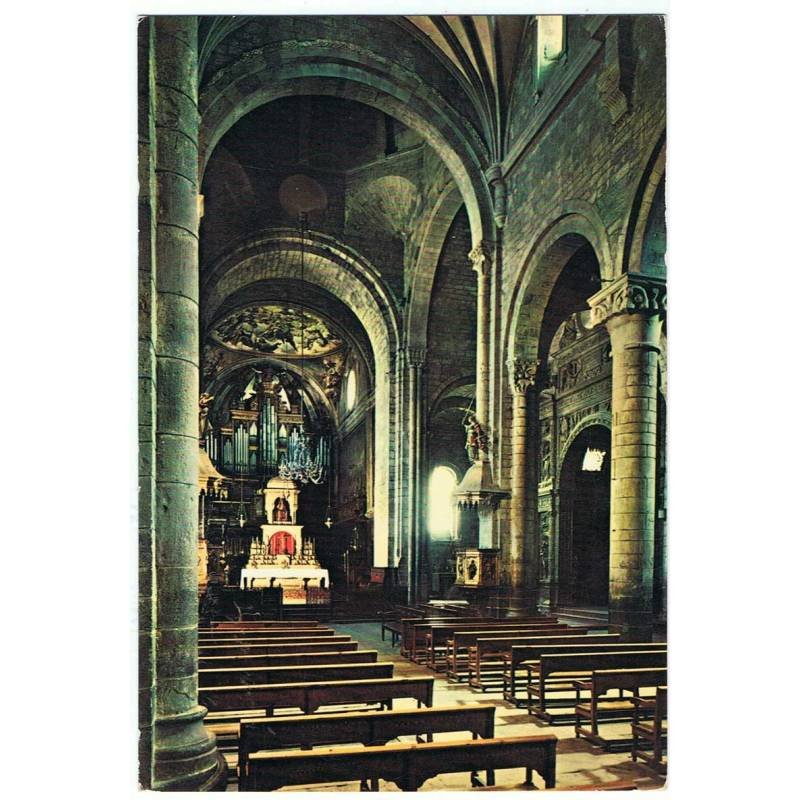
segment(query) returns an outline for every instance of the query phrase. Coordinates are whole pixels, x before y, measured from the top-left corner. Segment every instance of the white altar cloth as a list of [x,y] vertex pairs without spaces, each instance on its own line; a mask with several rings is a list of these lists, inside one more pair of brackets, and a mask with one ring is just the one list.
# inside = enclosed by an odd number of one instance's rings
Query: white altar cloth
[[270,580],[274,578],[272,586],[282,586],[284,590],[283,604],[305,604],[305,579],[308,579],[307,586],[314,587],[320,587],[323,578],[326,589],[330,587],[328,569],[306,566],[271,567],[243,568],[241,574],[240,589],[270,587]]

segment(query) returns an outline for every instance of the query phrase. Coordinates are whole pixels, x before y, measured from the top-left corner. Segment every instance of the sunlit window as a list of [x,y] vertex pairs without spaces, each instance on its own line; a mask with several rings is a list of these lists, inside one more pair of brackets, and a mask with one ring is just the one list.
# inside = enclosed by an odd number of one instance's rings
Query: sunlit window
[[442,537],[447,537],[452,535],[453,518],[452,494],[457,484],[457,476],[453,470],[445,466],[438,466],[432,471],[429,482],[428,509],[428,525],[431,536]]
[[565,48],[565,17],[561,15],[539,15],[537,19],[537,30],[536,34],[537,48],[536,68],[537,72],[537,79],[541,79],[549,67],[556,62],[563,56]]
[[354,369],[350,369],[347,376],[346,387],[346,407],[348,411],[352,410],[355,404],[357,395],[356,376]]
[[603,463],[606,451],[594,448],[587,448],[584,457],[582,467],[582,471],[598,472],[602,470]]

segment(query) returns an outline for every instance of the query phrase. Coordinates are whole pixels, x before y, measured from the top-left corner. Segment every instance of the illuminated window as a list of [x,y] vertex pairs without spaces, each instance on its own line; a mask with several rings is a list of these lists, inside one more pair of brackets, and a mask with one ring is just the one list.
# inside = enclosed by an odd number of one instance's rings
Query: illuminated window
[[453,519],[452,494],[458,483],[456,473],[447,466],[438,466],[432,471],[429,481],[428,508],[428,526],[431,536],[440,537],[448,537],[452,536]]
[[595,448],[587,448],[584,457],[582,467],[582,471],[598,472],[602,470],[603,463],[606,452]]
[[537,83],[545,74],[549,67],[563,57],[565,50],[565,17],[561,15],[542,15],[537,17],[537,30],[536,35],[537,47],[536,70]]
[[346,407],[348,411],[352,410],[355,404],[357,391],[355,370],[353,368],[348,372],[346,386]]

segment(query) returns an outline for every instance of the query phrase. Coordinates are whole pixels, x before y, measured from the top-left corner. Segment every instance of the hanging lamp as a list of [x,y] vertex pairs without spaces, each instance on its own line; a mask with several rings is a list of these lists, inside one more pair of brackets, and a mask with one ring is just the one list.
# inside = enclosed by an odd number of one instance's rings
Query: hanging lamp
[[305,370],[305,312],[304,249],[305,233],[309,210],[324,210],[327,204],[327,197],[323,188],[314,180],[302,175],[294,175],[284,180],[279,190],[279,197],[281,204],[286,211],[297,215],[300,238],[300,325],[300,426],[292,431],[288,438],[286,455],[281,460],[278,471],[281,478],[305,484],[309,483],[320,484],[325,480],[324,462],[320,455],[321,448],[315,448],[316,453],[312,453],[312,443],[305,429],[304,400]]

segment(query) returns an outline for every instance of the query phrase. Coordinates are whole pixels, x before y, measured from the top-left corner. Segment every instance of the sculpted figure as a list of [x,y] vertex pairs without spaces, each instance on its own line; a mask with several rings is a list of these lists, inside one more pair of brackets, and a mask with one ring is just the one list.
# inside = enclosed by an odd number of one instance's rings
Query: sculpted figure
[[204,392],[199,396],[199,435],[202,440],[204,438],[211,427],[208,418],[211,402],[214,398],[214,396]]
[[474,414],[470,413],[465,423],[466,439],[465,447],[468,457],[472,462],[478,460],[480,452],[488,452],[488,441],[486,435]]
[[273,508],[272,521],[275,522],[290,522],[291,520],[290,508],[287,499],[283,496],[276,498]]

